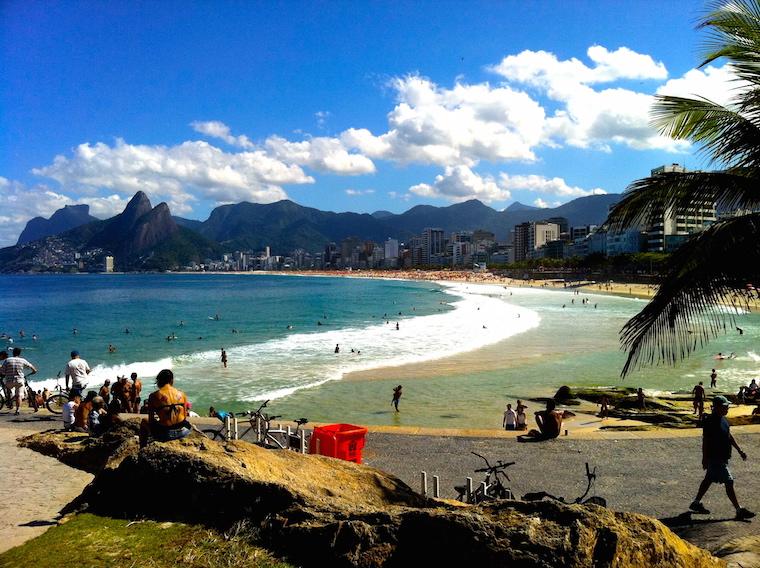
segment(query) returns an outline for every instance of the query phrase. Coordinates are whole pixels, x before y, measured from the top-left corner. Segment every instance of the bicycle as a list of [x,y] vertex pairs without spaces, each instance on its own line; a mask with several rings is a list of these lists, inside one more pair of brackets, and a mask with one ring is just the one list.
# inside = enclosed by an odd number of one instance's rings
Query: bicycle
[[[511,489],[502,482],[502,478],[511,483],[511,481],[505,471],[508,467],[515,465],[516,462],[509,462],[505,463],[499,460],[496,465],[491,465],[485,457],[475,452],[470,452],[486,462],[486,468],[480,468],[473,470],[477,473],[485,473],[485,479],[477,488],[473,489],[467,485],[459,486],[455,486],[458,500],[469,504],[473,504],[500,499],[514,499]],[[491,480],[493,475],[493,483]]]
[[[278,415],[271,416],[261,412],[268,404],[268,399],[255,411],[248,411],[236,413],[218,413],[217,417],[222,423],[218,429],[207,429],[201,430],[205,435],[215,440],[225,440],[228,435],[226,420],[227,416],[247,417],[248,428],[238,435],[238,439],[243,439],[251,432],[256,432],[256,443],[268,447],[275,447],[281,449],[301,449],[301,437],[305,434],[300,428],[309,421],[305,418],[300,418],[293,421],[297,424],[295,432],[280,428],[274,430],[270,425],[271,421],[282,417]],[[279,438],[282,434],[284,441]]]
[[62,388],[59,381],[57,381],[56,388],[48,397],[45,403],[46,408],[53,414],[62,414],[63,408],[70,398],[70,389],[66,389]]
[[[596,467],[591,470],[587,461],[585,466],[587,482],[587,486],[585,491],[582,495],[571,502],[570,504],[580,504],[584,505],[591,504],[599,506],[606,507],[607,503],[606,499],[600,496],[594,495],[588,498],[585,497],[590,493],[597,478]],[[548,498],[564,503],[568,502],[562,497],[558,497],[542,491],[540,492],[528,493],[523,496],[523,500],[528,501],[539,501]]]
[[[4,381],[0,394],[0,409],[6,406],[10,409],[13,408],[13,403],[15,399],[11,388],[6,387]],[[26,395],[26,399],[29,405],[36,413],[39,409],[39,405],[37,403],[36,393],[29,384],[25,375],[24,377],[24,387]]]

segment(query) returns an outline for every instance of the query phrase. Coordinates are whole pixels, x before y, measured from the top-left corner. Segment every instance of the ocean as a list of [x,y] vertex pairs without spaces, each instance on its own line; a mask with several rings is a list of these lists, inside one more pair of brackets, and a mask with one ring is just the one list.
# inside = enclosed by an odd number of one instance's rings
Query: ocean
[[[199,414],[205,414],[209,406],[230,410],[254,409],[262,399],[271,399],[270,411],[288,418],[304,416],[314,421],[441,427],[498,427],[505,401],[553,393],[561,384],[643,386],[650,394],[662,390],[690,390],[699,379],[709,384],[710,368],[717,368],[719,387],[733,392],[760,373],[760,350],[753,344],[760,331],[760,318],[755,314],[737,314],[737,323],[746,334],[727,333],[676,367],[648,367],[622,380],[618,376],[624,360],[616,335],[624,323],[645,305],[646,301],[565,291],[481,285],[331,277],[215,274],[71,275],[1,276],[3,300],[0,304],[0,327],[40,370],[32,385],[53,387],[73,348],[91,365],[90,387],[121,374],[139,373],[148,392],[157,373],[165,367],[174,370],[176,386],[185,391]],[[393,386],[405,385],[399,414],[390,405]],[[712,357],[719,351],[736,353],[738,358],[719,362]],[[222,347],[228,355],[227,369],[219,361]]]

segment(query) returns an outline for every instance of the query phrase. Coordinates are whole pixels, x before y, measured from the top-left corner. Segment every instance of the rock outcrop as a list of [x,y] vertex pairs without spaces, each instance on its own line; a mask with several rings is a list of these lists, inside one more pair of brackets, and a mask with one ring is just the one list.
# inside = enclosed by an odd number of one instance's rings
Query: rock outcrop
[[[387,567],[419,565],[515,566],[543,568],[576,567],[704,568],[722,566],[721,561],[676,536],[660,522],[637,514],[616,512],[595,506],[567,505],[551,501],[533,502],[506,501],[480,506],[457,506],[420,496],[395,477],[373,468],[320,456],[269,450],[244,442],[219,443],[197,435],[167,443],[154,443],[139,451],[135,444],[133,426],[123,425],[102,441],[77,441],[69,434],[46,432],[22,439],[22,445],[59,457],[67,463],[99,470],[94,480],[70,508],[109,515],[190,521],[225,527],[242,519],[259,526],[258,536],[265,545],[295,563],[306,566]],[[140,499],[129,498],[124,487],[140,487]],[[109,447],[115,452],[113,459],[102,460]]]
[[97,219],[89,214],[89,205],[79,204],[81,205],[67,205],[57,211],[48,219],[41,217],[36,217],[28,221],[24,229],[18,239],[17,244],[23,244],[37,240],[48,236],[57,235],[66,231],[97,220]]

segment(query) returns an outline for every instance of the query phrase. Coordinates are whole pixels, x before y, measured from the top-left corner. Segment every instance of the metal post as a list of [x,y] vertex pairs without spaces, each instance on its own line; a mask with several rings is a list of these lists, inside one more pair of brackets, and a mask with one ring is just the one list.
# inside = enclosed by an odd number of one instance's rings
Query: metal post
[[225,441],[229,441],[231,437],[231,419],[229,415],[225,417]]
[[424,470],[421,473],[421,493],[423,496],[427,496],[427,474]]
[[487,485],[484,480],[480,485],[483,498],[488,496],[488,485]]
[[256,421],[256,439],[257,443],[261,443],[261,426],[260,417],[257,416]]
[[473,493],[473,479],[470,477],[466,477],[466,498],[468,503],[470,503],[472,499]]
[[307,453],[306,448],[306,433],[305,431],[301,431],[300,436],[300,451],[303,455]]
[[238,421],[237,417],[233,417],[233,439],[238,441],[239,433],[238,425]]
[[434,477],[433,475],[433,497],[436,498],[440,498],[439,476],[435,475]]

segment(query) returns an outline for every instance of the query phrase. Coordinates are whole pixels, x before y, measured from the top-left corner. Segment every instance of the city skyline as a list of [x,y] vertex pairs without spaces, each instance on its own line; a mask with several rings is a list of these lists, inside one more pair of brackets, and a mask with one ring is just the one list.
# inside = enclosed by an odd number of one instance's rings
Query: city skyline
[[653,94],[702,94],[724,104],[730,96],[731,71],[720,62],[697,71],[700,35],[692,25],[705,8],[701,2],[615,4],[545,3],[538,5],[432,3],[288,5],[222,3],[216,5],[164,3],[160,5],[31,4],[9,1],[2,7],[2,58],[9,77],[0,91],[0,147],[0,247],[13,244],[29,218],[49,215],[65,204],[88,203],[94,216],[104,218],[120,211],[135,190],[144,190],[155,202],[166,201],[176,215],[203,220],[215,205],[244,201],[264,203],[286,198],[324,210],[370,212],[383,209],[399,213],[421,202],[439,206],[474,198],[500,210],[515,201],[546,208],[590,193],[618,193],[656,165],[675,162],[699,167],[692,147],[659,136],[647,124]]

